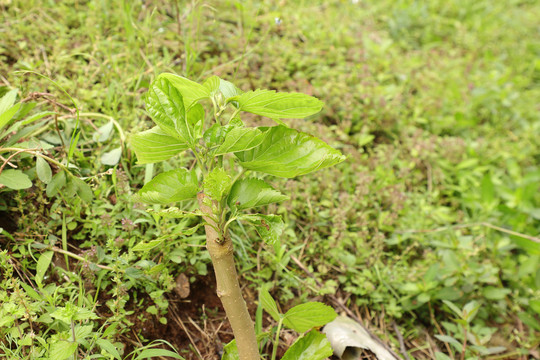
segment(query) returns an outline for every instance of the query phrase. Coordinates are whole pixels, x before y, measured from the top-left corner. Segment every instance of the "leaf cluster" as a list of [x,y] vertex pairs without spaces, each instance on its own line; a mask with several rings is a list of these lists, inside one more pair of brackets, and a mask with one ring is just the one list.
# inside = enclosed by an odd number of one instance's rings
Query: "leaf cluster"
[[[287,196],[282,194],[261,178],[245,174],[253,172],[287,178],[292,178],[337,164],[345,159],[342,154],[319,139],[286,126],[282,119],[307,117],[321,111],[322,101],[302,93],[281,93],[265,90],[243,92],[231,83],[215,76],[208,78],[202,85],[180,76],[172,74],[161,74],[151,85],[146,96],[146,108],[156,127],[133,135],[130,142],[140,164],[147,164],[166,160],[185,151],[191,151],[199,167],[189,169],[179,168],[159,174],[145,185],[138,193],[139,200],[147,203],[164,205],[195,198],[199,192],[203,192],[216,217],[215,221],[224,233],[233,220],[244,220],[253,225],[265,240],[272,243],[278,239],[284,226],[280,216],[243,214],[246,210],[285,200]],[[272,127],[246,127],[239,117],[244,111],[276,120],[277,125]],[[238,172],[234,166],[226,166],[225,157],[241,167],[242,171]],[[211,115],[207,115],[202,103],[211,104]]]

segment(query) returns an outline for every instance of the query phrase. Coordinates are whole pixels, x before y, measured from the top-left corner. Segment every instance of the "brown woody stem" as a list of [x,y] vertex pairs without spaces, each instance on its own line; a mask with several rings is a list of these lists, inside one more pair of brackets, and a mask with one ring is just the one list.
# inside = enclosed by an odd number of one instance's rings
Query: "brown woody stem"
[[233,331],[237,346],[240,360],[259,360],[260,358],[253,321],[251,319],[239,285],[234,258],[233,245],[228,233],[221,234],[216,231],[219,227],[212,218],[214,218],[211,208],[202,202],[206,196],[202,193],[198,193],[198,199],[200,208],[203,213],[209,215],[203,219],[210,225],[205,225],[206,237],[206,246],[210,254],[215,272],[217,285],[217,293],[220,298]]

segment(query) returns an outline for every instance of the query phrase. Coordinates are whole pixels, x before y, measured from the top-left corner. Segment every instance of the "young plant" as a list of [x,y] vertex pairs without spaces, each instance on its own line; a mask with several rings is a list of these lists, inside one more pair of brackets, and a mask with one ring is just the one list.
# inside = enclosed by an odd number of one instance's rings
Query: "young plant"
[[[140,200],[147,203],[165,205],[196,198],[200,209],[195,212],[186,212],[173,207],[163,211],[164,215],[176,217],[201,216],[204,220],[207,248],[211,257],[217,279],[217,291],[233,330],[241,360],[260,359],[254,326],[241,293],[236,272],[232,242],[227,229],[233,221],[241,220],[253,225],[264,241],[271,244],[277,242],[285,225],[280,216],[246,213],[252,209],[288,198],[263,180],[250,174],[258,173],[287,178],[292,178],[343,162],[345,158],[341,153],[315,137],[288,127],[281,119],[304,118],[319,112],[324,104],[317,99],[301,93],[280,93],[268,90],[242,91],[229,82],[212,75],[202,85],[173,74],[161,74],[151,85],[146,97],[146,108],[157,126],[132,136],[131,144],[140,164],[147,164],[166,160],[184,151],[190,151],[196,160],[190,169],[179,168],[159,174],[145,185],[138,193]],[[243,111],[273,119],[278,125],[271,127],[246,127],[239,116]],[[206,116],[201,101],[210,100],[212,116]]]
[[[284,314],[279,311],[276,303],[268,291],[267,286],[263,286],[260,291],[259,296],[259,305],[256,314],[255,328],[256,328],[257,339],[261,342],[261,348],[268,341],[273,333],[275,333],[270,360],[275,360],[276,358],[282,328],[285,327],[299,333],[303,333],[288,349],[283,356],[281,360],[322,360],[327,358],[333,354],[333,350],[330,343],[324,334],[316,329],[319,328],[334,320],[337,316],[335,310],[331,307],[319,302],[310,302],[301,304],[293,307]],[[234,360],[239,358],[238,351],[235,340],[224,346],[224,353],[221,360]],[[277,326],[272,327],[271,332],[262,333],[262,311],[264,310],[277,322]]]
[[260,290],[259,298],[260,306],[278,323],[272,353],[271,360],[275,360],[279,343],[282,325],[297,332],[306,334],[296,340],[283,356],[281,360],[287,360],[300,359],[309,353],[309,360],[321,360],[329,357],[334,353],[325,335],[313,328],[321,327],[334,320],[337,315],[333,308],[319,302],[311,302],[298,305],[293,307],[284,314],[278,311],[277,304],[271,296],[266,288]]

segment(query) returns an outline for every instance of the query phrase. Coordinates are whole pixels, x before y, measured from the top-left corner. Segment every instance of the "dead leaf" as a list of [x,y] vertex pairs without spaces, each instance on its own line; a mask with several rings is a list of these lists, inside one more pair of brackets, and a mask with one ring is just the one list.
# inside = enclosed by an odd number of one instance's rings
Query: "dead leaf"
[[178,295],[183,299],[188,297],[190,293],[190,285],[189,280],[185,274],[181,273],[176,279],[176,285],[175,290]]

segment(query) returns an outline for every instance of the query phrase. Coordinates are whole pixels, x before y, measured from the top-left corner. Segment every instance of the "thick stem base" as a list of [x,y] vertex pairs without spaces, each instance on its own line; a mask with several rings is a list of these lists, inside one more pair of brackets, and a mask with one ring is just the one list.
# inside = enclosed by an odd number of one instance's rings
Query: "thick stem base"
[[208,206],[203,203],[204,194],[198,194],[199,205],[202,212],[210,216],[204,219],[209,225],[205,225],[206,237],[207,240],[206,245],[212,260],[216,276],[217,289],[217,293],[220,298],[232,328],[238,349],[240,360],[259,360],[260,356],[253,323],[250,316],[245,302],[242,296],[235,265],[232,241],[227,233],[224,238],[220,239],[220,236],[216,230],[217,224],[211,219],[212,211]]

